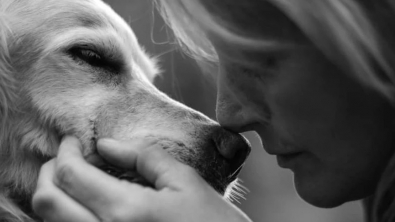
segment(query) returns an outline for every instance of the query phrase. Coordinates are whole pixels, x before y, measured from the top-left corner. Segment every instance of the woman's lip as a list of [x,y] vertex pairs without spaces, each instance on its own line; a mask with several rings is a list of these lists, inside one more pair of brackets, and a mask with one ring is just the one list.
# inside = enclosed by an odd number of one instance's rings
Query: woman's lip
[[292,168],[299,158],[300,159],[305,153],[303,152],[296,152],[298,153],[294,153],[277,155],[277,161],[279,166],[283,168]]

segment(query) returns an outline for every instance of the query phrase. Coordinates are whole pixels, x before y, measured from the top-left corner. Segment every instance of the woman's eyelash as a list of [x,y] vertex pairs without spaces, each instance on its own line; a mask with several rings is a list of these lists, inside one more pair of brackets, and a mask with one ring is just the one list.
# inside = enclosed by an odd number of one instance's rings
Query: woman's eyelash
[[252,78],[267,79],[273,72],[278,66],[278,62],[279,62],[276,57],[268,57],[263,60],[261,60],[255,64],[252,64],[242,67],[241,70],[242,73]]

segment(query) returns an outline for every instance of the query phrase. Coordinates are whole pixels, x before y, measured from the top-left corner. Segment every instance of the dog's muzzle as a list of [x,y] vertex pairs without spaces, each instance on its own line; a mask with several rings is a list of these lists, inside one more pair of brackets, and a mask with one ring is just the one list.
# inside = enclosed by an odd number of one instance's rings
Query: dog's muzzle
[[[195,149],[199,149],[200,155],[191,160],[190,158],[184,159],[176,154],[178,153],[170,150],[185,149],[192,149],[194,148],[178,147],[179,143],[174,142],[175,145],[171,148],[168,147],[168,140],[163,147],[165,149],[178,160],[193,167],[215,190],[221,194],[224,194],[226,189],[237,177],[243,165],[251,150],[249,142],[242,135],[225,130],[222,128],[216,128],[208,137],[206,140],[201,143],[201,147]],[[115,167],[107,163],[98,165],[98,167],[109,174],[117,178],[140,184],[144,186],[148,186],[152,187],[153,186],[137,173]]]

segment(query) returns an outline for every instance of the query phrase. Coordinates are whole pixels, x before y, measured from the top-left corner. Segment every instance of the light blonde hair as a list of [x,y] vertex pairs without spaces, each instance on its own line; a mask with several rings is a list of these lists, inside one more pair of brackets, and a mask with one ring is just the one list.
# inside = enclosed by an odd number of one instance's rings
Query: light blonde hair
[[[394,105],[395,76],[394,72],[395,60],[395,46],[392,40],[395,36],[390,28],[395,26],[395,3],[381,0],[250,0],[248,1],[234,1],[230,4],[238,4],[239,10],[248,10],[243,14],[237,14],[237,16],[251,16],[251,11],[262,10],[263,5],[267,4],[275,7],[285,15],[333,62],[343,69],[345,73],[365,86],[378,91]],[[211,11],[207,8],[207,4],[214,4],[226,6],[231,1],[223,0],[220,4],[215,0],[208,1],[198,0],[156,0],[158,8],[168,24],[173,31],[177,41],[188,54],[200,61],[206,63],[218,63],[218,55],[205,34],[212,33],[224,41],[231,42],[235,47],[257,49],[268,49],[278,43],[250,33],[246,34],[236,25]],[[395,221],[395,156],[390,161],[379,183],[375,195],[367,203],[368,220],[375,222],[386,222]]]

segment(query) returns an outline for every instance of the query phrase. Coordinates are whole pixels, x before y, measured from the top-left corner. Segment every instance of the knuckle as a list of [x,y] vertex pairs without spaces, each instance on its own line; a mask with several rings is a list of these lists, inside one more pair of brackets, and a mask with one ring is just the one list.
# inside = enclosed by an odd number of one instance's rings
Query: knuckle
[[58,185],[65,186],[69,185],[72,182],[75,175],[76,170],[74,164],[71,162],[60,162],[57,166],[55,172]]

